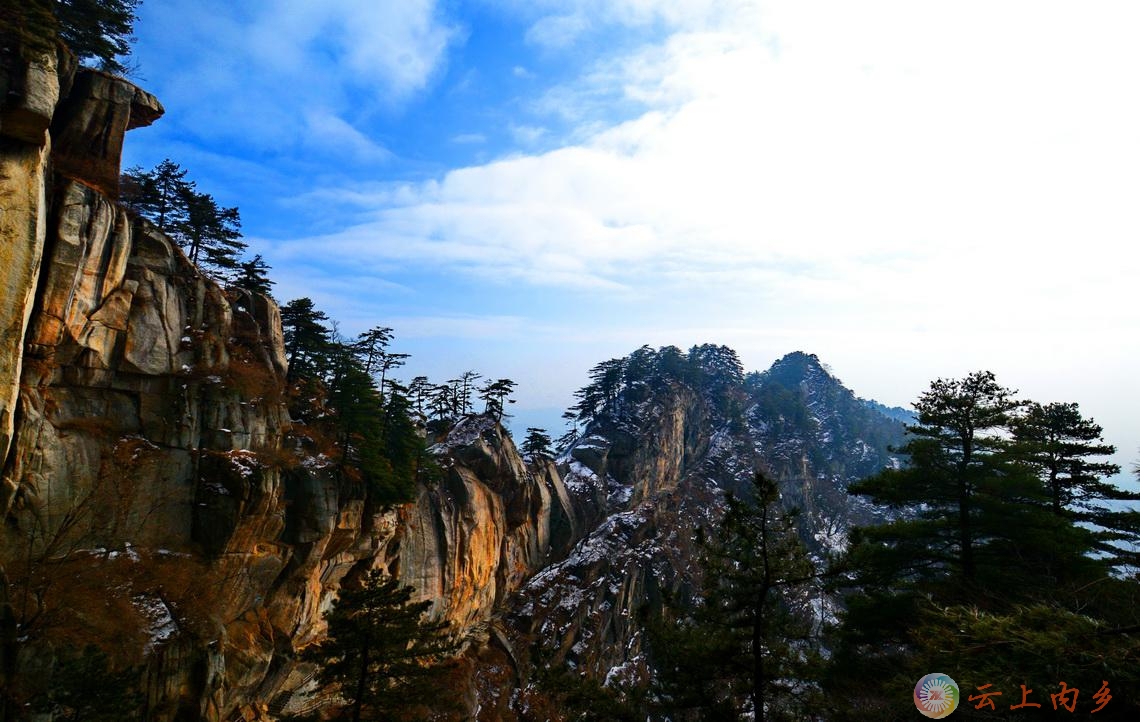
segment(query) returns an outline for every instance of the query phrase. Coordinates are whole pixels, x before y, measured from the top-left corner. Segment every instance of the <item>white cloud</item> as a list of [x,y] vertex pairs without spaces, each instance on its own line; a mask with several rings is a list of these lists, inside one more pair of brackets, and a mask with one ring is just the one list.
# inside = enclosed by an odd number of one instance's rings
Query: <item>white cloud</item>
[[[341,232],[288,243],[291,263],[345,258],[344,274],[368,263],[467,275],[488,299],[527,288],[539,299],[589,300],[592,316],[563,311],[566,350],[584,369],[601,357],[648,343],[727,342],[757,367],[794,348],[821,353],[859,393],[906,404],[933,378],[987,368],[1042,400],[1078,400],[1108,428],[1135,429],[1123,409],[1135,405],[1126,379],[1136,354],[1135,268],[1140,267],[1140,218],[1134,208],[1140,193],[1140,96],[1130,92],[1140,55],[1131,31],[1140,24],[1140,6],[1129,3],[786,2],[749,6],[735,23],[716,18],[677,24],[663,41],[599,59],[577,81],[546,92],[536,109],[574,124],[562,148],[518,154],[444,174],[433,180],[346,190],[365,220]],[[530,335],[535,323],[528,319],[494,326],[495,339]],[[468,331],[430,323],[422,328],[472,339]],[[638,111],[613,120],[614,102]],[[678,19],[700,4],[668,6]],[[1133,452],[1136,442],[1118,435],[1109,440]],[[517,128],[550,120],[515,118]]]
[[388,161],[393,156],[390,152],[342,119],[330,113],[317,111],[305,112],[306,131],[305,142],[315,148],[335,148],[359,162],[375,163]]
[[550,132],[545,128],[529,125],[520,125],[512,124],[509,128],[511,134],[516,144],[526,147],[532,146],[545,137]]
[[583,14],[562,14],[546,16],[534,23],[528,31],[526,38],[530,42],[551,48],[569,48],[590,26],[590,20]]
[[[242,146],[293,152],[312,144],[312,131],[328,131],[347,143],[340,155],[351,158],[364,149],[371,157],[379,148],[352,130],[357,119],[379,111],[392,111],[424,91],[445,66],[447,48],[460,38],[460,32],[444,18],[436,0],[406,0],[396,3],[376,3],[365,0],[342,0],[335,3],[313,3],[306,0],[283,0],[250,4],[205,0],[195,2],[173,0],[144,6],[138,55],[147,72],[160,81],[153,89],[161,96],[170,116],[164,123],[180,123],[198,136],[241,141]],[[201,52],[202,47],[225,48],[225,52]]]
[[758,3],[752,0],[590,0],[515,0],[512,4],[516,11],[534,18],[526,36],[527,41],[552,49],[571,49],[574,43],[590,32],[614,26],[631,29],[646,28],[659,24],[671,29],[695,30],[721,24],[747,22],[755,19]]
[[[607,60],[567,92],[586,95],[615,89],[646,110],[628,122],[588,127],[580,144],[453,171],[436,181],[404,186],[379,198],[373,221],[320,240],[324,249],[467,271],[477,276],[630,292],[661,285],[687,289],[761,289],[816,303],[823,301],[887,318],[890,314],[931,318],[948,293],[962,294],[973,323],[985,323],[984,308],[1024,305],[1029,296],[1054,311],[1090,292],[1111,308],[1126,308],[1126,275],[1138,260],[1134,242],[1140,227],[1132,208],[1140,188],[1134,169],[1140,166],[1140,98],[1127,92],[1140,51],[1128,35],[1133,6],[1022,5],[956,4],[952,11],[933,3],[860,3],[768,4],[759,26],[755,8],[743,2],[739,21],[698,22],[699,31],[675,30],[665,42]],[[627,2],[623,13],[684,21],[708,5]],[[523,146],[542,137],[536,129],[520,125],[511,128]]]

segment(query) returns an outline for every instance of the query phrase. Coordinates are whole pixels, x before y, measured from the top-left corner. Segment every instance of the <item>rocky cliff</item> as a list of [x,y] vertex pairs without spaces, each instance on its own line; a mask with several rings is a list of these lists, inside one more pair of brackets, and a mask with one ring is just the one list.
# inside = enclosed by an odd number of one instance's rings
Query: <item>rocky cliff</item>
[[[741,375],[734,353],[723,347],[704,346],[691,349],[680,372],[681,352],[668,346],[655,352],[643,349],[618,362],[623,380],[600,394],[609,399],[590,415],[585,431],[557,463],[575,507],[586,515],[586,534],[565,559],[557,560],[530,579],[508,602],[497,621],[505,654],[477,670],[484,719],[522,720],[558,718],[542,685],[543,669],[561,670],[602,683],[618,693],[644,687],[654,675],[654,657],[644,626],[664,606],[692,599],[700,585],[699,538],[716,534],[727,493],[744,494],[757,468],[778,481],[784,506],[800,508],[800,534],[818,561],[843,548],[849,527],[873,520],[872,511],[852,503],[844,491],[848,482],[899,461],[889,450],[901,441],[904,426],[846,390],[813,355],[791,353],[763,374]],[[836,611],[835,602],[819,587],[808,603],[822,623]]]
[[220,288],[196,269],[167,237],[115,204],[123,138],[128,129],[153,122],[163,111],[155,99],[121,79],[75,66],[65,53],[25,60],[8,50],[0,137],[0,251],[3,297],[0,319],[0,449],[3,461],[0,558],[0,673],[12,699],[32,699],[57,653],[94,641],[109,650],[115,667],[138,666],[144,679],[147,719],[258,719],[319,708],[311,666],[296,661],[295,652],[323,634],[323,618],[344,576],[384,567],[414,587],[477,648],[487,639],[491,613],[536,570],[570,550],[582,523],[553,465],[525,466],[503,428],[483,417],[459,423],[435,449],[444,471],[441,483],[421,489],[415,503],[379,511],[340,488],[320,462],[299,452],[282,396],[286,368],[278,309],[268,298]]

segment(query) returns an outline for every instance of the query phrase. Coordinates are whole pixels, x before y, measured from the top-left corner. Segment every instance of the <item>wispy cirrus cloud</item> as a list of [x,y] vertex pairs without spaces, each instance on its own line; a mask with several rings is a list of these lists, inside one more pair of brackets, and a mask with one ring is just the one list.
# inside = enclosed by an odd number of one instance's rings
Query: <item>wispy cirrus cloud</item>
[[[370,114],[392,111],[425,90],[446,65],[448,47],[462,39],[462,30],[448,20],[436,0],[407,0],[396,3],[376,3],[363,0],[345,0],[334,3],[313,3],[306,0],[277,0],[249,4],[204,0],[196,3],[174,2],[143,4],[144,43],[161,43],[162,47],[140,48],[139,54],[147,57],[146,73],[160,79],[159,92],[168,110],[167,128],[173,124],[206,142],[240,142],[243,148],[280,153],[301,153],[314,150],[352,160],[362,151],[370,162],[383,145],[367,139],[366,121]],[[225,52],[200,52],[203,47],[222,48]]]

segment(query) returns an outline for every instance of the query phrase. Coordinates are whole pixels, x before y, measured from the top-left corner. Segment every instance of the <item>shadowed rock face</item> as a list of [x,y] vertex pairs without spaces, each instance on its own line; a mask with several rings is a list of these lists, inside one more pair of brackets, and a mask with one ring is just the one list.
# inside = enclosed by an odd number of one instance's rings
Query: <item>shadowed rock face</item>
[[105,73],[84,68],[76,75],[73,86],[54,116],[51,128],[55,169],[60,174],[80,180],[112,199],[118,199],[121,156],[125,135],[128,130],[149,125],[163,115],[164,109],[154,96],[126,82]]

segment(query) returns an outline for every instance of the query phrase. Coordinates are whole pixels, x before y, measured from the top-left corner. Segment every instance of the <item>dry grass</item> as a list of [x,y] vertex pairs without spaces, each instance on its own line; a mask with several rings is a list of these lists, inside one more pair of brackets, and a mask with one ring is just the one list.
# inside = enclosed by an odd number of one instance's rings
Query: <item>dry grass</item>
[[227,368],[222,371],[221,376],[224,386],[234,391],[243,399],[260,401],[272,404],[280,403],[284,398],[284,383],[264,362],[251,358],[250,352],[246,351],[239,355],[233,355]]

